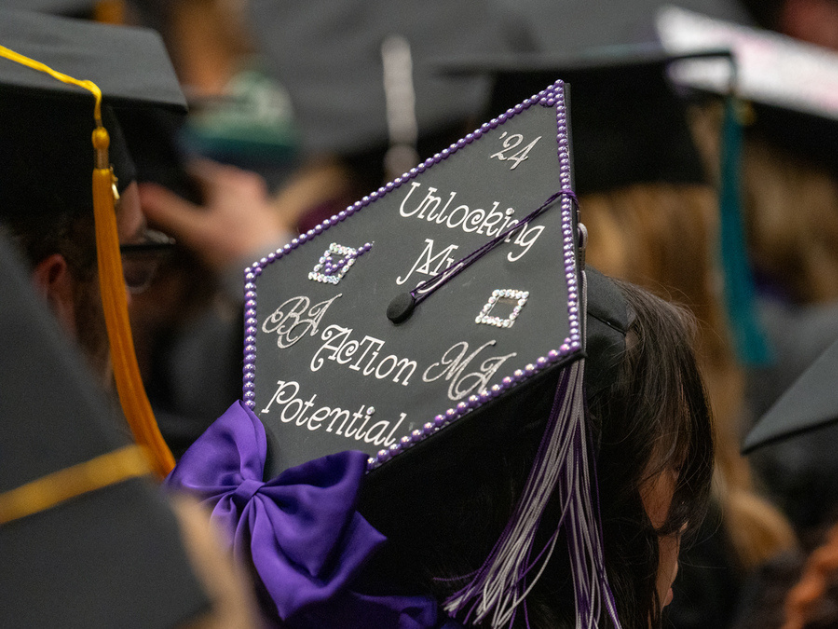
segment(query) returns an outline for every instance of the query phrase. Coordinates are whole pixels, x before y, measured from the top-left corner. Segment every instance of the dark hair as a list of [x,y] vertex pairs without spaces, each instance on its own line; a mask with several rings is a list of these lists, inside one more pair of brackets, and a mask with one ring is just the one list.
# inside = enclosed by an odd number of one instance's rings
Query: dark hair
[[62,214],[46,215],[34,213],[13,216],[4,218],[6,231],[18,245],[29,264],[33,267],[52,254],[59,253],[64,257],[75,280],[85,282],[95,277],[96,267],[96,247],[93,214]]
[[[631,284],[616,282],[632,314],[624,352],[614,382],[598,387],[588,400],[593,451],[596,459],[606,567],[624,629],[647,629],[661,625],[656,580],[658,569],[658,536],[680,533],[685,526],[697,527],[709,500],[713,461],[710,413],[692,347],[693,321],[690,315]],[[455,454],[438,457],[428,466],[371,497],[363,497],[359,508],[375,527],[382,528],[392,543],[374,559],[368,573],[400,590],[430,594],[441,602],[465,584],[489,553],[511,515],[528,474],[543,431],[556,380],[527,387],[502,401],[508,408],[492,414],[513,413],[518,421],[501,423],[500,431],[488,426],[480,435],[494,435],[477,444],[459,442]],[[554,554],[527,598],[527,614],[518,613],[514,626],[547,627],[574,627],[575,602],[565,538],[561,535]],[[640,499],[642,483],[665,469],[680,469],[668,517],[662,526],[655,530]],[[555,531],[562,507],[555,496],[543,517],[535,548],[541,550]],[[599,627],[611,626],[603,616]]]
[[[688,313],[630,284],[617,282],[634,317],[630,324],[620,375],[614,384],[589,400],[589,412],[600,436],[597,464],[606,565],[624,628],[658,626],[660,618],[656,584],[658,561],[658,536],[677,535],[685,528],[695,531],[702,520],[709,500],[713,463],[710,411],[692,347],[694,322]],[[652,525],[641,501],[640,488],[645,481],[668,469],[679,470],[673,498],[666,521],[656,530]]]
[[[76,279],[85,281],[95,277],[96,258],[92,184],[93,152],[90,135],[94,128],[93,103],[87,99],[65,99],[41,94],[20,92],[0,99],[0,117],[5,123],[0,128],[0,147],[9,154],[0,165],[0,221],[6,226],[33,266],[53,253],[59,253],[64,256]],[[108,105],[101,108],[102,121],[110,136],[108,156],[117,178],[116,186],[120,194],[136,179],[136,171],[115,113]]]

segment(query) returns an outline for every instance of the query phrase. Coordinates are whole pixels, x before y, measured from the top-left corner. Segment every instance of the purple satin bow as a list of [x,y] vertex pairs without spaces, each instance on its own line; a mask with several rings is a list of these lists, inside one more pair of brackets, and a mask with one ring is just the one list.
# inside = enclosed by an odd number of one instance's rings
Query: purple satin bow
[[235,557],[253,565],[280,617],[288,626],[300,628],[331,627],[392,627],[400,629],[426,629],[436,625],[436,602],[423,597],[379,597],[354,593],[348,587],[372,553],[387,540],[354,509],[357,493],[365,472],[367,455],[358,451],[347,451],[321,458],[287,470],[272,480],[262,482],[268,443],[263,425],[249,409],[237,401],[188,450],[164,483],[169,489],[186,491],[199,497],[212,511],[212,518],[231,534]]

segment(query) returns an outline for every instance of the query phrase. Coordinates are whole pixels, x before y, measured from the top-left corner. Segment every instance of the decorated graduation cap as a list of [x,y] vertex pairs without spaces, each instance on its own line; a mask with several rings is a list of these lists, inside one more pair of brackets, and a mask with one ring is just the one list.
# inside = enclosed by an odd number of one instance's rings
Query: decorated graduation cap
[[93,212],[95,219],[100,286],[117,387],[125,414],[138,442],[148,447],[157,473],[163,475],[173,467],[173,459],[156,425],[138,373],[128,319],[114,207],[116,194],[134,178],[130,160],[109,107],[163,107],[184,110],[185,103],[159,36],[151,30],[109,26],[40,14],[16,11],[1,11],[0,18],[0,108],[4,122],[0,136],[5,156],[0,173],[3,221],[14,220],[29,212],[41,214],[47,222],[73,213]]
[[506,440],[520,438],[525,424],[541,443],[518,506],[496,548],[472,582],[447,604],[451,614],[476,606],[480,618],[492,617],[492,626],[508,625],[526,589],[526,575],[539,552],[532,547],[546,501],[555,489],[568,500],[566,523],[576,570],[579,615],[594,619],[602,606],[616,617],[606,578],[589,486],[583,387],[586,351],[596,357],[587,385],[591,390],[608,383],[623,351],[627,312],[617,290],[598,274],[584,275],[579,253],[586,236],[577,221],[565,85],[558,81],[483,125],[451,146],[246,269],[245,295],[244,403],[263,423],[271,445],[265,479],[306,462],[347,450],[363,451],[366,464],[361,511],[387,537],[398,539],[398,517],[404,517],[413,491],[439,491],[426,472],[451,469],[448,486],[471,482],[472,464],[489,467]]
[[[758,133],[781,148],[827,167],[834,173],[838,172],[838,160],[834,149],[838,138],[838,53],[776,33],[763,31],[674,7],[668,7],[658,12],[657,23],[660,38],[667,51],[676,54],[726,47],[733,51],[737,61],[736,90],[738,95],[752,104],[754,114],[749,133]],[[717,93],[726,91],[730,83],[730,68],[707,60],[683,65],[672,75],[679,83],[700,90]]]
[[[277,471],[352,445],[369,452],[371,470],[382,466],[422,435],[426,423],[441,415],[431,431],[490,400],[495,375],[520,368],[519,380],[581,352],[576,227],[563,96],[560,86],[474,133],[247,269],[246,297],[245,401],[288,446],[275,454]],[[550,296],[537,299],[533,281],[549,275]],[[531,324],[550,318],[553,337],[545,350],[544,331]],[[330,399],[329,414],[317,402]],[[513,388],[511,379],[495,389]],[[483,160],[468,159],[479,151]]]
[[743,453],[749,453],[765,445],[787,439],[825,427],[838,421],[838,396],[835,385],[835,376],[838,371],[838,344],[833,342],[758,421],[745,438],[743,445]]
[[0,565],[0,618],[4,627],[111,627],[162,628],[176,626],[207,610],[209,602],[190,569],[173,513],[146,477],[151,471],[139,447],[125,439],[81,361],[29,285],[24,270],[6,239],[0,240],[0,363],[0,425]]

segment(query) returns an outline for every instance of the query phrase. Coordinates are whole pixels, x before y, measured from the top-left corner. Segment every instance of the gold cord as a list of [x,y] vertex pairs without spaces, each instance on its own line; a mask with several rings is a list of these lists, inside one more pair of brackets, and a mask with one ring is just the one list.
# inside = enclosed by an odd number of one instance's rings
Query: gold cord
[[0,525],[44,511],[84,494],[134,478],[146,475],[149,471],[146,455],[138,445],[129,445],[122,448],[97,457],[93,459],[49,474],[0,495]]

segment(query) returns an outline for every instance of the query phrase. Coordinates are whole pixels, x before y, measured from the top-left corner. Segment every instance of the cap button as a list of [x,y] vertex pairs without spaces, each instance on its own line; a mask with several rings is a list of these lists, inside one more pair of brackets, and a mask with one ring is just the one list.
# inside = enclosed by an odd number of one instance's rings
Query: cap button
[[408,319],[411,315],[415,306],[415,298],[409,293],[401,293],[392,300],[388,306],[387,311],[387,317],[394,323],[398,324]]

